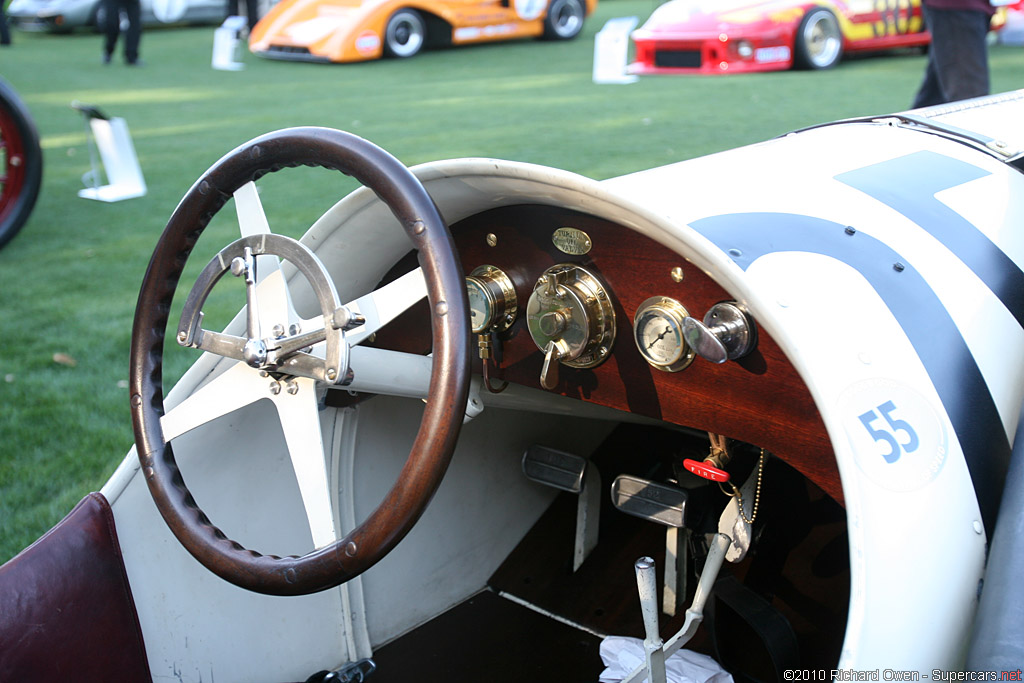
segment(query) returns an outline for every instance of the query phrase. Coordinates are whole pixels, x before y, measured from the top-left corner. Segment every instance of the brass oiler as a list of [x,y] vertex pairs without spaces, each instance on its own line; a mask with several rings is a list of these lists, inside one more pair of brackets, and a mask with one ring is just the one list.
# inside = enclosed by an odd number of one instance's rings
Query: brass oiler
[[616,333],[615,313],[607,291],[594,275],[582,267],[574,264],[560,264],[547,269],[538,279],[527,305],[526,314],[528,328],[535,344],[546,354],[540,380],[543,387],[553,389],[557,384],[557,363],[576,368],[594,367],[604,361],[610,352]]

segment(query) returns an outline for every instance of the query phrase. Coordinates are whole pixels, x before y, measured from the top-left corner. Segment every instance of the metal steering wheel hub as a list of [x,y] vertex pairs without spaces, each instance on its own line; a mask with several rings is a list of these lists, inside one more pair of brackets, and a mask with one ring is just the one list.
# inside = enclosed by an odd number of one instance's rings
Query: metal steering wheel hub
[[[344,338],[344,332],[363,324],[366,319],[341,305],[335,286],[319,258],[300,242],[284,235],[262,234],[243,237],[221,250],[201,272],[184,305],[177,334],[179,344],[242,361],[256,369],[299,377],[306,377],[330,384],[347,384],[352,379],[349,367],[349,347]],[[304,275],[314,290],[322,314],[323,328],[311,331],[285,334],[284,324],[279,327],[279,332],[261,330],[258,313],[256,256],[273,254],[288,260]],[[244,279],[246,286],[247,312],[247,334],[245,338],[202,329],[202,307],[216,283],[228,272]],[[325,359],[304,352],[308,347],[322,342],[326,344]]]
[[[379,147],[350,134],[323,128],[296,128],[271,133],[244,144],[217,162],[193,185],[173,213],[155,249],[141,287],[131,341],[130,396],[135,441],[142,472],[159,511],[177,540],[210,571],[243,588],[271,595],[302,595],[334,587],[362,573],[386,555],[413,527],[441,482],[455,447],[468,396],[470,340],[465,282],[450,233],[428,193],[406,167]],[[322,442],[305,434],[320,427],[315,393],[299,387],[349,382],[349,345],[344,332],[365,323],[358,312],[341,305],[333,282],[317,256],[299,241],[271,233],[252,182],[268,173],[295,166],[324,167],[353,176],[388,206],[417,251],[430,310],[433,348],[428,403],[405,466],[377,508],[342,539],[333,524]],[[188,295],[175,336],[178,343],[236,361],[183,401],[184,405],[224,377],[245,377],[254,372],[288,378],[289,392],[273,393],[293,464],[318,472],[299,486],[316,549],[302,556],[278,557],[246,549],[217,528],[195,501],[177,464],[171,442],[194,425],[180,426],[189,419],[208,420],[207,411],[238,409],[198,403],[198,410],[182,411],[181,404],[165,415],[162,381],[163,348],[173,297],[191,250],[213,216],[234,196],[243,237],[221,250],[206,266]],[[245,335],[209,331],[202,328],[202,307],[214,285],[228,272],[246,281]],[[318,329],[302,330],[287,320],[277,323],[278,310],[290,310],[290,297],[284,277],[258,279],[257,260],[276,266],[276,257],[289,261],[314,288],[319,316],[302,324]],[[241,407],[266,397],[266,393],[241,396],[236,387],[257,385],[224,381],[219,398]],[[263,286],[272,286],[271,306],[262,308],[257,294]],[[289,435],[303,442],[303,448],[293,449]]]

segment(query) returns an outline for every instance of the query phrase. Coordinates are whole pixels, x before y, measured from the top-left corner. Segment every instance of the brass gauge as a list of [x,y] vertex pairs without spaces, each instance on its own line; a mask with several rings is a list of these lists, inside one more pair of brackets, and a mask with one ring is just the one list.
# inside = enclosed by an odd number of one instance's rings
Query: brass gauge
[[482,265],[473,270],[466,280],[472,333],[481,334],[493,329],[500,331],[510,326],[515,320],[517,312],[517,301],[513,283],[504,272],[494,266]]
[[668,297],[656,296],[644,301],[638,309],[634,319],[634,339],[640,352],[647,362],[656,369],[668,372],[677,372],[687,367],[692,361],[695,355],[694,351],[686,342],[683,335],[683,320],[688,317],[688,311],[677,301]]

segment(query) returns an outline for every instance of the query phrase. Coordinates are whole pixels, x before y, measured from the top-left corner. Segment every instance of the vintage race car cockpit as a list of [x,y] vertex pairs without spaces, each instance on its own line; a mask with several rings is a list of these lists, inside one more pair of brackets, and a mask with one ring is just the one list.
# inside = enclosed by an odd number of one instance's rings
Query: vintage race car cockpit
[[[106,518],[117,547],[100,550],[55,531],[0,570],[0,595],[36,570],[38,554],[61,571],[60,557],[110,556],[123,610],[109,626],[132,665],[155,680],[301,681],[325,671],[347,671],[352,680],[596,680],[621,635],[638,639],[617,680],[661,680],[665,660],[685,648],[707,655],[738,680],[833,680],[832,671],[931,673],[995,660],[971,639],[1000,621],[984,607],[984,582],[994,576],[993,551],[1024,391],[1024,244],[1021,240],[1024,94],[1016,93],[951,107],[825,125],[757,145],[600,182],[555,169],[493,159],[444,160],[408,170],[381,149],[341,131],[305,127],[268,134],[230,152],[191,187],[167,225],[143,282],[132,338],[130,394],[136,445],[104,487],[71,514]],[[299,240],[276,232],[261,203],[262,189],[296,165],[349,173],[365,185],[325,212]],[[211,248],[200,235],[218,212],[235,214],[240,235]],[[0,630],[83,588],[71,580]],[[53,621],[23,653],[79,624]],[[24,660],[0,653],[11,672]]]

